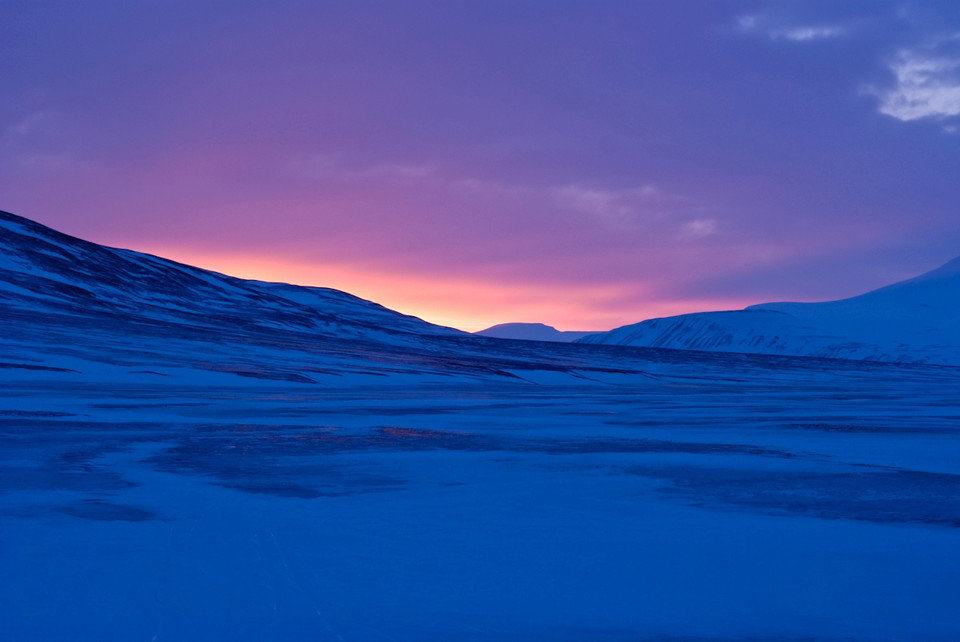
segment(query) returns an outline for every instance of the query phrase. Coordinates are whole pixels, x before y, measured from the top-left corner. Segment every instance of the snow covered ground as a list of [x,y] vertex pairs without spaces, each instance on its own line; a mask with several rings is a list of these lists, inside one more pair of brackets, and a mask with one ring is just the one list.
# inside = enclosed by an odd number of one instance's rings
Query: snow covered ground
[[960,638],[960,432],[956,369],[745,357],[725,361],[689,352],[675,358],[637,352],[627,360],[635,373],[526,371],[524,377],[396,373],[389,376],[314,374],[315,383],[271,381],[210,371],[123,376],[76,359],[72,371],[0,369],[0,517],[0,640],[955,640]]

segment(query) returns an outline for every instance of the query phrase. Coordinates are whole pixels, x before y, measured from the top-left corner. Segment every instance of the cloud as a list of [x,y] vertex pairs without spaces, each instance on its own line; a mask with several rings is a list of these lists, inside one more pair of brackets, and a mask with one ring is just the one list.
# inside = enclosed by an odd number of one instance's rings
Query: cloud
[[[508,210],[555,213],[559,210],[576,213],[597,220],[608,230],[632,232],[643,228],[650,233],[654,230],[649,224],[670,220],[671,233],[676,230],[677,221],[695,210],[684,197],[664,191],[651,184],[641,184],[635,187],[613,188],[577,183],[554,185],[532,185],[494,179],[452,175],[437,164],[422,165],[393,163],[363,164],[347,158],[341,153],[312,153],[287,158],[286,170],[301,179],[318,184],[342,183],[362,184],[386,182],[419,189],[428,187],[436,194],[446,193],[449,197],[501,211]],[[693,228],[692,235],[698,238],[712,234],[705,221],[700,221],[701,226]]]
[[26,115],[19,120],[6,127],[5,132],[6,136],[26,137],[48,128],[54,119],[54,114],[49,111],[37,111]]
[[895,85],[888,90],[877,92],[880,100],[879,111],[902,121],[909,121],[927,118],[942,119],[960,114],[960,55],[939,55],[927,50],[902,50],[888,66],[896,79]]
[[745,15],[737,18],[738,29],[745,32],[750,32],[758,29],[761,21],[759,15]]
[[[578,183],[550,186],[531,186],[468,178],[461,178],[450,183],[451,187],[482,195],[522,202],[541,211],[560,209],[586,216],[602,223],[607,229],[622,232],[632,232],[642,228],[647,232],[663,231],[662,225],[667,224],[672,230],[677,219],[698,210],[683,196],[665,191],[652,184],[642,184],[636,187],[614,188]],[[698,228],[699,236],[709,235],[706,227]]]
[[685,224],[682,228],[682,237],[689,239],[699,239],[708,237],[716,234],[718,225],[716,219],[696,219]]
[[796,42],[802,42],[840,37],[846,33],[846,29],[840,26],[834,25],[830,26],[817,26],[799,27],[783,30],[771,32],[770,37],[774,39],[784,39]]
[[743,33],[758,34],[773,40],[783,40],[800,43],[837,38],[848,34],[848,28],[841,25],[829,24],[786,26],[763,14],[741,15],[737,20],[737,30]]
[[654,185],[645,185],[635,188],[614,190],[591,187],[575,184],[559,187],[551,188],[548,193],[560,207],[579,211],[605,221],[617,227],[626,228],[635,228],[642,216],[660,212],[660,206],[666,198]]

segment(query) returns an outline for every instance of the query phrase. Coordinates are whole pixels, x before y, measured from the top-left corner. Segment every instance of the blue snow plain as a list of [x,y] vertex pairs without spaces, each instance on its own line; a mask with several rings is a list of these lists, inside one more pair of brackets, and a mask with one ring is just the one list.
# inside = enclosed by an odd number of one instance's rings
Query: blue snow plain
[[0,395],[0,640],[960,640],[960,448],[955,369],[744,357],[731,363],[690,352],[648,364],[645,374],[518,372],[516,380],[408,374],[335,376],[319,384],[250,384],[231,373],[178,384],[178,372],[116,376],[6,368]]
[[425,323],[336,291],[243,281],[128,251],[95,246],[0,212],[0,641],[570,641],[960,641],[960,367],[506,340],[471,336]]

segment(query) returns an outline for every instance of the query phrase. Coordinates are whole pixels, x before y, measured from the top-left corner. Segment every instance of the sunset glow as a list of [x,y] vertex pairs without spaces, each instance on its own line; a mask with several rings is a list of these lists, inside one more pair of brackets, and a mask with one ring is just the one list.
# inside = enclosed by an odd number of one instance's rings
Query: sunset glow
[[637,299],[636,287],[619,290],[611,287],[542,285],[526,286],[507,283],[443,280],[424,275],[369,273],[353,267],[292,262],[265,257],[196,254],[171,248],[150,249],[153,254],[238,277],[303,285],[323,284],[381,304],[389,308],[426,319],[432,322],[473,332],[502,322],[502,310],[512,310],[513,318],[535,322],[541,319],[567,319],[569,324],[558,329],[594,330],[599,331],[627,323],[632,319],[666,316],[708,309],[735,309],[751,303],[743,300],[689,300],[671,301],[653,300],[641,305],[624,306],[623,302]]
[[370,2],[277,3],[21,3],[8,6],[1,30],[7,96],[0,110],[0,185],[5,209],[95,242],[157,253],[241,276],[339,288],[435,322],[471,329],[511,321],[542,322],[566,329],[603,330],[647,317],[776,300],[823,300],[847,297],[930,269],[960,254],[960,183],[956,179],[958,129],[956,8],[953,4],[672,2],[608,3],[565,2],[547,12],[533,3]]

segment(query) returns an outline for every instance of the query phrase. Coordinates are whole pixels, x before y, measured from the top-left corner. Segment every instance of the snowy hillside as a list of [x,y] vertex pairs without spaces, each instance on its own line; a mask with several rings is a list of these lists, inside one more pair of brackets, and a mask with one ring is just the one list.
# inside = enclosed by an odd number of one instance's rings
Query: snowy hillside
[[5,325],[0,337],[0,371],[38,378],[56,375],[57,380],[139,383],[153,383],[160,377],[185,384],[269,381],[314,384],[371,379],[397,381],[399,375],[410,375],[419,380],[462,376],[485,379],[524,378],[531,370],[576,379],[585,371],[625,370],[615,355],[568,345],[563,352],[480,337],[425,322],[337,290],[239,279],[130,250],[112,249],[66,235],[13,214],[0,212],[0,319]]
[[505,323],[496,325],[481,331],[473,333],[482,336],[509,339],[560,342],[571,342],[590,334],[590,332],[568,331],[560,331],[553,327],[540,323]]
[[379,305],[336,290],[239,279],[138,252],[109,248],[68,236],[29,220],[0,210],[0,304],[10,315],[16,312],[88,316],[102,313],[137,324],[165,323],[204,328],[252,328],[258,326],[312,331],[327,334],[356,336],[409,333],[418,334],[460,334],[455,330],[438,326],[389,310]]
[[752,306],[740,311],[706,312],[649,320],[580,339],[585,343],[718,351],[941,364],[960,364],[960,262],[960,257],[929,273],[852,298],[822,303],[771,303]]

